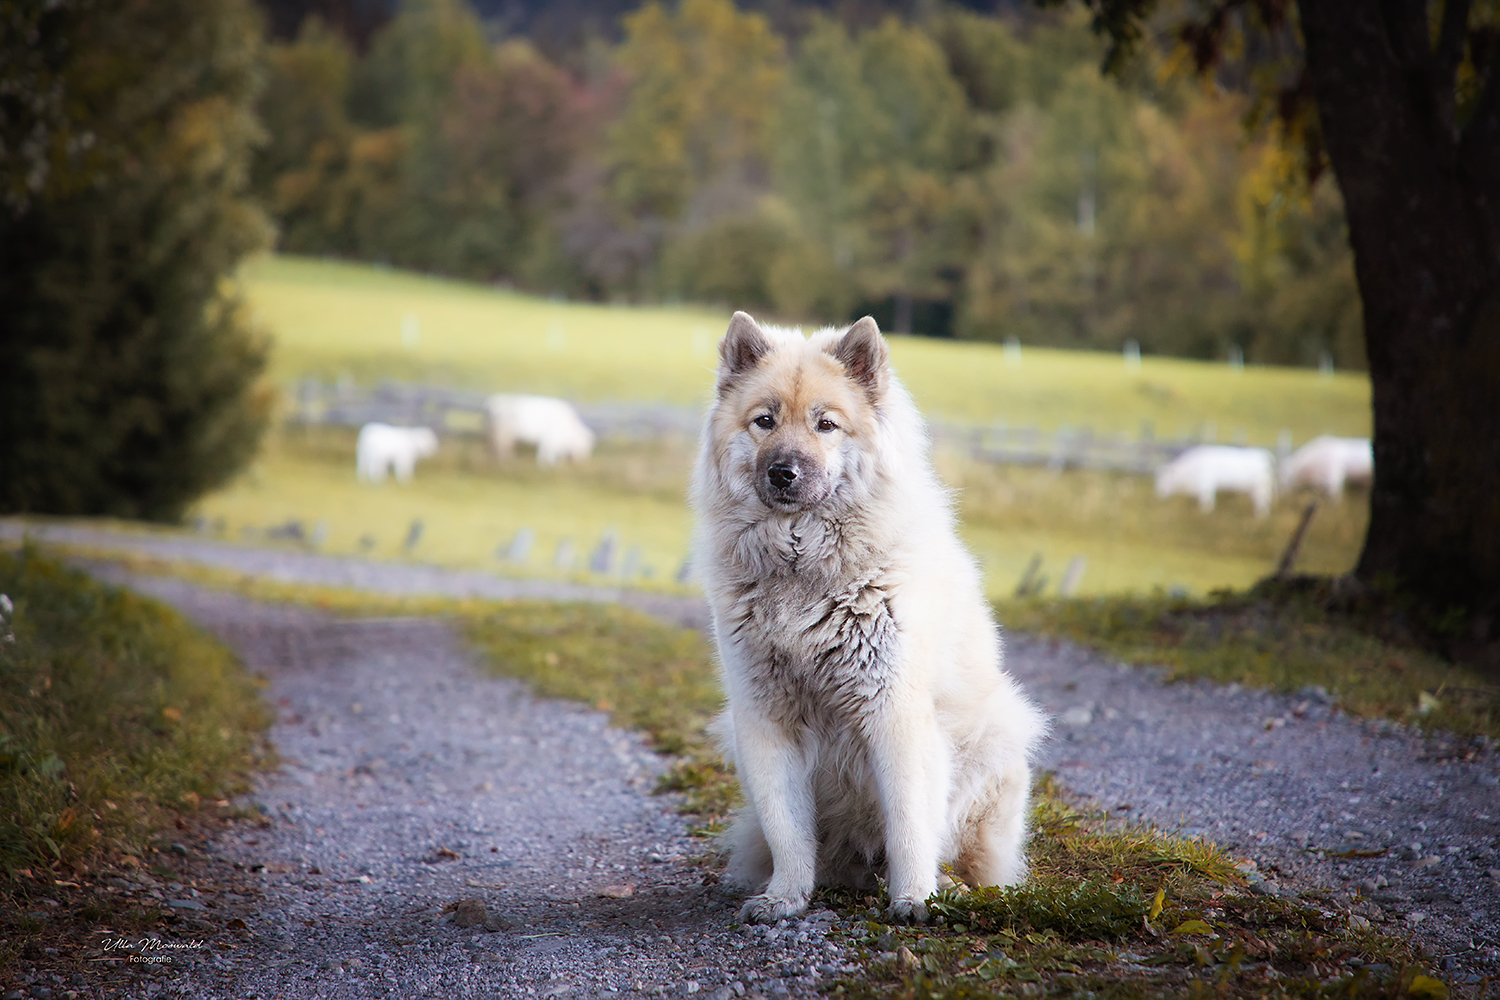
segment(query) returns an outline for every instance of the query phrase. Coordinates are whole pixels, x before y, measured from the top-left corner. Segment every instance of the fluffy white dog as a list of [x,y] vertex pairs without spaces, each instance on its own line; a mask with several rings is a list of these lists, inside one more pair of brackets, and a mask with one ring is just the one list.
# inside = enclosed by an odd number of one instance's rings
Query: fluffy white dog
[[563,460],[583,461],[589,457],[595,442],[595,436],[583,422],[572,405],[561,399],[531,395],[497,394],[489,397],[487,404],[491,441],[497,456],[503,458],[510,457],[518,443],[535,446],[538,464],[548,466]]
[[1002,667],[1001,642],[974,563],[956,535],[950,500],[931,469],[923,421],[890,367],[887,346],[871,318],[805,339],[798,332],[759,327],[749,315],[736,313],[721,344],[716,394],[704,431],[692,489],[700,532],[694,559],[708,593],[728,706],[716,727],[749,799],[732,833],[731,875],[755,892],[741,911],[745,920],[767,922],[802,913],[817,883],[871,886],[877,874],[888,878],[892,919],[924,921],[944,861],[971,884],[1008,884],[1023,879],[1030,754],[1044,731],[1044,719]]
[[371,421],[362,427],[357,440],[356,457],[357,479],[368,482],[382,482],[389,471],[398,482],[410,482],[418,459],[435,454],[438,448],[438,438],[432,430],[426,427],[399,427]]

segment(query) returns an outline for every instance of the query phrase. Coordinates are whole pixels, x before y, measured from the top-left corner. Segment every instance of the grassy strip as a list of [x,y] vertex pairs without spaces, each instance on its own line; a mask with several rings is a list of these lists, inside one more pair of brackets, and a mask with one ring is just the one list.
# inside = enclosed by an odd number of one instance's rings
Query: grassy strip
[[268,722],[257,687],[227,650],[160,603],[100,584],[29,546],[17,552],[0,552],[0,607],[0,813],[0,969],[11,969],[22,954],[34,960],[67,949],[65,961],[79,966],[81,947],[102,923],[129,934],[154,926],[161,916],[108,894],[101,878],[117,868],[158,870],[155,836],[164,828],[195,829],[231,812],[226,796],[242,791],[249,772],[267,760],[261,734]]
[[722,701],[713,672],[706,667],[709,652],[700,632],[668,626],[640,612],[618,606],[522,601],[487,607],[465,617],[469,639],[486,654],[495,672],[526,680],[541,694],[587,702],[612,715],[617,724],[646,731],[660,752],[677,755],[701,745],[704,727]]
[[1500,737],[1500,689],[1469,668],[1454,665],[1416,647],[1370,634],[1358,622],[1328,609],[1315,593],[1260,587],[1247,592],[1218,592],[1204,600],[1157,595],[1004,602],[998,610],[1008,629],[1061,636],[1097,648],[1126,662],[1167,666],[1171,678],[1200,677],[1295,693],[1311,686],[1323,687],[1349,713],[1468,736]]
[[935,924],[921,928],[891,927],[877,922],[884,897],[825,892],[825,901],[867,915],[851,940],[866,963],[864,975],[835,983],[833,995],[882,1000],[953,1000],[982,997],[1351,997],[1355,998],[1448,997],[1446,986],[1425,972],[1410,944],[1373,932],[1367,923],[1311,902],[1247,894],[1229,858],[1211,844],[1163,834],[1145,826],[1109,827],[1103,814],[1073,807],[1056,786],[1044,781],[1035,800],[1031,879],[1017,888],[946,889],[930,901]]
[[[1014,889],[947,890],[930,901],[936,923],[919,929],[881,924],[884,895],[821,889],[818,901],[861,919],[849,942],[865,959],[864,974],[831,985],[835,995],[865,998],[1068,997],[1445,997],[1446,987],[1425,972],[1416,949],[1319,898],[1287,899],[1250,894],[1231,857],[1211,843],[1165,834],[1149,826],[1110,824],[1103,814],[1078,806],[1050,779],[1042,780],[1033,801],[1032,879]],[[683,810],[702,821],[705,834],[718,829],[739,798],[733,777],[712,750],[703,729],[720,700],[704,638],[623,608],[522,602],[505,603],[376,597],[329,589],[295,587],[218,574],[218,583],[263,599],[294,600],[338,612],[446,614],[463,627],[497,673],[526,679],[539,693],[582,700],[610,713],[619,724],[644,728],[659,748],[684,755],[661,787],[686,793]],[[214,575],[193,573],[203,583]]]
[[259,735],[267,723],[255,686],[228,651],[161,604],[96,582],[30,547],[16,554],[0,552],[0,589],[15,605],[5,627],[15,638],[0,643],[0,862],[13,877],[19,868],[38,874],[85,874],[99,852],[140,852],[148,836],[175,810],[189,810],[237,790],[256,763]]

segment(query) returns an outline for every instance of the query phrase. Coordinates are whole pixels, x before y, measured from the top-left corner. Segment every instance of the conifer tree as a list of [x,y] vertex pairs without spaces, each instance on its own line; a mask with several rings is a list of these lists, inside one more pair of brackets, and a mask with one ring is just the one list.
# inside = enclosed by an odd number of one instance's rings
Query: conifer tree
[[266,359],[233,289],[234,269],[269,236],[263,216],[244,196],[249,152],[260,131],[251,109],[260,76],[259,22],[247,0],[61,0],[46,4],[0,1],[0,291],[0,510],[173,519],[206,490],[225,481],[254,454],[269,404],[257,381]]

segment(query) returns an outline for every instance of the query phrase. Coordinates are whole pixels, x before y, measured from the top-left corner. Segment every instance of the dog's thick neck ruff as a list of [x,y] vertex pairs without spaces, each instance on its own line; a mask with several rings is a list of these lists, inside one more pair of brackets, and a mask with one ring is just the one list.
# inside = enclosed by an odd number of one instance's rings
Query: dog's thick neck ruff
[[[713,562],[713,577],[731,588],[768,577],[796,577],[826,589],[879,576],[922,519],[931,519],[934,506],[946,512],[947,501],[925,462],[926,444],[913,403],[890,369],[887,350],[872,322],[863,321],[844,333],[826,329],[805,340],[798,332],[756,326],[745,314],[737,314],[721,347],[721,364],[714,406],[709,415],[695,480],[694,501],[707,528],[699,549]],[[758,418],[778,429],[776,421],[805,420],[813,429],[782,449],[817,467],[811,474],[824,478],[817,501],[801,507],[767,500],[776,491],[765,482],[766,452],[779,446],[759,432]],[[833,422],[836,430],[817,430]],[[913,467],[911,455],[924,459]]]

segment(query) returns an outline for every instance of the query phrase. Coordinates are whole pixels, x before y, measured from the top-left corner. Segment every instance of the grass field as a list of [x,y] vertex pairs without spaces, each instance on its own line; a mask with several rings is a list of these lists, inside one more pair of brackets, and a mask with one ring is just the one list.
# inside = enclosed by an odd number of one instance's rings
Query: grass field
[[[646,445],[607,444],[585,465],[543,471],[522,457],[500,465],[476,443],[450,445],[409,484],[364,485],[354,481],[352,433],[328,430],[307,434],[286,432],[273,439],[251,472],[202,502],[195,512],[230,538],[258,541],[266,528],[292,520],[326,524],[323,551],[543,576],[585,576],[586,557],[608,530],[617,534],[620,553],[636,548],[644,586],[670,586],[690,547],[691,516],[683,500],[692,457],[687,442]],[[1191,593],[1248,585],[1269,573],[1299,517],[1301,497],[1279,502],[1268,520],[1256,521],[1243,497],[1227,497],[1212,514],[1201,514],[1187,497],[1157,502],[1147,479],[1138,476],[994,467],[943,454],[938,463],[945,480],[956,487],[963,534],[982,563],[992,596],[1009,596],[1035,554],[1054,589],[1068,561],[1080,554],[1088,560],[1078,593],[1086,595],[1181,588]],[[1365,512],[1362,494],[1324,505],[1307,533],[1300,569],[1334,574],[1352,567],[1363,533]],[[523,528],[530,528],[536,541],[525,563],[500,560],[495,553]],[[559,569],[554,560],[564,539],[573,546],[573,569]],[[409,552],[402,546],[413,519],[424,524],[420,540]]]
[[[522,390],[585,399],[700,403],[710,386],[717,340],[727,326],[727,314],[698,307],[643,308],[555,301],[477,285],[368,266],[286,257],[264,257],[246,266],[242,279],[258,325],[276,339],[271,377],[283,386],[308,373],[332,379],[344,372],[363,384],[385,377],[492,390]],[[1288,428],[1299,442],[1321,433],[1367,435],[1370,425],[1368,380],[1356,373],[1325,378],[1308,369],[1250,367],[1235,373],[1227,365],[1147,357],[1138,369],[1128,369],[1120,355],[1023,348],[1018,365],[997,345],[896,336],[892,349],[897,369],[929,417],[980,424],[998,420],[1050,429],[1066,424],[1091,426],[1100,431],[1136,433],[1148,419],[1161,437],[1213,425],[1223,441],[1242,433],[1252,442],[1274,443],[1280,430]]]
[[[258,324],[273,337],[272,379],[286,388],[306,374],[370,383],[382,377],[491,390],[526,390],[591,400],[702,402],[710,385],[715,343],[728,317],[697,307],[640,308],[564,302],[369,266],[269,256],[247,266],[243,281]],[[203,501],[196,513],[234,537],[255,540],[265,528],[289,520],[326,524],[326,551],[545,575],[574,574],[607,531],[617,534],[622,553],[636,547],[647,585],[667,585],[687,554],[692,524],[683,500],[692,458],[692,442],[608,443],[583,467],[540,471],[523,458],[499,464],[476,443],[450,439],[411,485],[361,486],[353,480],[353,434],[333,431],[275,433],[251,473]],[[1364,434],[1369,428],[1368,381],[1359,375],[1252,367],[1236,373],[1226,365],[1150,358],[1133,371],[1116,355],[1023,348],[1019,363],[997,345],[897,337],[892,350],[899,370],[930,417],[956,422],[1091,426],[1100,432],[1135,432],[1148,420],[1161,437],[1214,426],[1218,437],[1270,444],[1284,428],[1299,442],[1319,433]],[[1088,560],[1078,594],[1245,587],[1271,570],[1304,502],[1285,498],[1267,521],[1255,521],[1242,498],[1228,497],[1208,516],[1183,498],[1157,502],[1146,477],[987,466],[953,453],[938,454],[940,473],[955,488],[966,537],[983,564],[992,595],[1009,595],[1035,555],[1053,585],[1074,555]],[[1364,497],[1325,506],[1312,524],[1300,569],[1339,573],[1354,564],[1366,520]],[[536,540],[526,564],[501,563],[494,551],[525,527]],[[408,552],[402,545],[413,519],[424,523],[421,542]],[[557,568],[555,556],[566,539],[574,551],[574,569]]]

